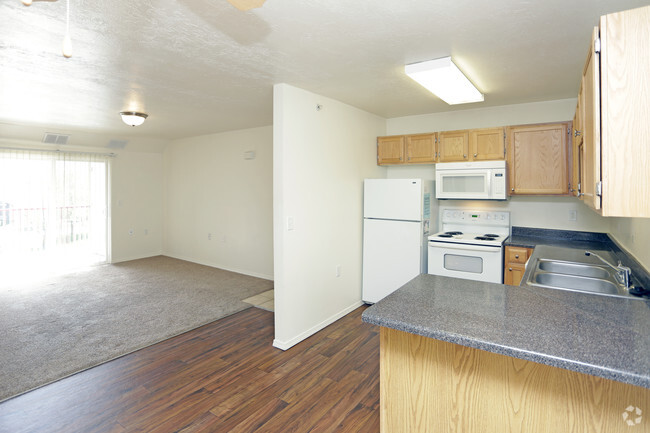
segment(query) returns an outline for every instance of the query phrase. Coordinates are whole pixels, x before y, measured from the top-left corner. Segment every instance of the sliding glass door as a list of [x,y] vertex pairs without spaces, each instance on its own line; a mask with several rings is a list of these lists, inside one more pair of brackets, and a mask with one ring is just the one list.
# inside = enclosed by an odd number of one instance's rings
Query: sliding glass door
[[0,266],[3,272],[17,274],[62,271],[90,264],[106,262],[107,257],[107,196],[108,156],[102,155],[67,152],[50,152],[0,149]]

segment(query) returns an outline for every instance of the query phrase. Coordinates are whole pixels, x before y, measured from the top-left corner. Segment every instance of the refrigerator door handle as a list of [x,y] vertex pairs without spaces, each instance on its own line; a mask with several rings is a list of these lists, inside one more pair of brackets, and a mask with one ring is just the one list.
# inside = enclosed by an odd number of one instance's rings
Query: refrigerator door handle
[[414,222],[418,223],[422,221],[418,220],[414,220],[400,219],[377,218],[375,217],[364,217],[364,219],[368,220],[387,221],[406,222]]

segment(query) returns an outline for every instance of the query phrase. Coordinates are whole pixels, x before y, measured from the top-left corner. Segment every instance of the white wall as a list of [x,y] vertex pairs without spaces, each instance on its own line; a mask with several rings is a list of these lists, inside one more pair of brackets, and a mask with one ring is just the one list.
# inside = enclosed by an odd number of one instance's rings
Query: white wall
[[616,240],[644,266],[645,269],[650,272],[650,218],[610,218],[611,222],[611,233]]
[[162,254],[163,224],[163,169],[161,153],[152,153],[120,151],[111,161],[111,172],[110,193],[112,205],[111,222],[111,259],[113,263],[158,255]]
[[576,98],[560,100],[471,109],[387,119],[387,135],[394,135],[414,133],[422,133],[449,130],[479,128],[535,123],[567,121],[573,118],[577,102]]
[[[385,134],[385,119],[376,116],[336,101],[284,84],[274,85],[274,207],[275,307],[275,335],[274,346],[286,349],[326,326],[361,304],[362,224],[362,207],[363,179],[367,177],[385,177],[385,169],[376,165],[376,137]],[[288,218],[293,219],[293,230],[288,230]],[[336,266],[340,266],[340,277],[336,277]],[[317,112],[316,105],[322,103],[322,109]]]
[[[570,99],[466,110],[387,119],[387,134],[391,135],[489,127],[572,120],[577,100]],[[505,202],[461,201],[439,201],[439,207],[471,207],[481,209],[501,209],[511,211],[511,225],[519,226],[584,231],[610,232],[610,221],[596,214],[578,200],[571,197],[530,197],[513,197]],[[388,168],[387,177],[391,178],[408,177],[421,177],[433,179],[436,174],[432,164],[427,166],[410,166],[406,167],[392,166]],[[569,221],[569,210],[575,210],[577,214],[577,221]]]
[[[273,128],[270,126],[188,138],[172,141],[164,151],[165,181],[165,224],[164,253],[169,256],[263,278],[273,279],[273,232],[272,219],[273,197],[272,182]],[[255,152],[255,159],[245,159],[244,154],[248,151]]]

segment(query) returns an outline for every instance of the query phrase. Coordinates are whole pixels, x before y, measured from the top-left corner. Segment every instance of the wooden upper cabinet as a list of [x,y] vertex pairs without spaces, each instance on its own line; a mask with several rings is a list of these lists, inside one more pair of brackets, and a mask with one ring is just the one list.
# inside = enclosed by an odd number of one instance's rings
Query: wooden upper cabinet
[[570,126],[570,122],[563,123],[515,126],[508,127],[507,132],[509,148],[507,161],[510,191],[510,195],[559,195],[568,194],[568,173],[567,138]]
[[436,162],[436,133],[431,133],[429,134],[425,134],[409,135],[405,137],[405,143],[406,163],[414,163],[431,164]]
[[505,131],[503,127],[498,128],[491,128],[471,130],[469,133],[470,151],[470,159],[477,161],[478,160],[501,160],[505,159]]
[[570,193],[575,196],[582,197],[581,192],[581,169],[583,161],[583,128],[582,124],[584,116],[583,87],[581,85],[572,128],[572,143],[570,147]]
[[[600,179],[595,175],[593,181],[602,181],[601,212],[602,216],[650,217],[650,27],[650,5],[639,8],[600,17],[600,61],[594,61],[595,68],[600,64],[600,128],[601,132],[600,153],[596,142],[593,161],[595,173],[599,161],[602,171]],[[593,99],[596,106],[598,99],[594,91]],[[585,151],[590,146],[585,142]],[[598,89],[596,80],[593,88]],[[586,165],[590,162],[586,157]]]
[[445,131],[439,133],[439,162],[460,162],[468,160],[469,152],[469,130],[463,130],[461,131]]
[[436,162],[436,133],[428,133],[426,134],[417,134],[402,136],[386,136],[377,138],[377,157],[378,165],[411,164],[432,164]]
[[386,136],[386,137],[377,137],[377,161],[378,165],[395,164],[400,164],[404,162],[405,138],[404,136]]
[[595,50],[598,38],[598,27],[592,31],[592,40],[583,71],[581,86],[583,94],[582,122],[582,161],[580,165],[581,187],[580,196],[586,205],[595,210],[599,210],[601,206],[601,200],[597,192],[597,184],[601,178],[601,171],[600,126],[600,72],[598,54]]

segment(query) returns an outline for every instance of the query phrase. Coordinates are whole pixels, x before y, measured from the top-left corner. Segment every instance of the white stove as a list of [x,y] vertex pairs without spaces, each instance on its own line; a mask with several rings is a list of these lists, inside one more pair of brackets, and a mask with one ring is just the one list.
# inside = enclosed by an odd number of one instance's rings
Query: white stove
[[429,236],[428,273],[436,275],[450,276],[460,278],[501,283],[503,274],[503,258],[502,247],[504,242],[510,235],[510,213],[506,211],[482,211],[451,209],[443,209],[440,227],[441,231]]

